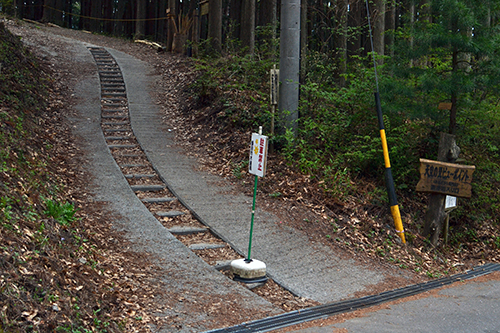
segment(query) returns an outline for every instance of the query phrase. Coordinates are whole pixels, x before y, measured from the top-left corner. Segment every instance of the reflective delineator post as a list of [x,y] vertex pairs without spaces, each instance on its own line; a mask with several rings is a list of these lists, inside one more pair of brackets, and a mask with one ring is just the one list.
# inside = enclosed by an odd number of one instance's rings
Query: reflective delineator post
[[396,231],[404,244],[405,242],[406,244],[403,226],[399,208],[395,191],[395,188],[391,168],[389,154],[385,131],[383,117],[381,108],[380,97],[378,92],[376,92],[375,95],[376,108],[379,125],[380,133],[382,144],[385,166],[385,177],[386,185],[388,193],[391,212],[394,220]]
[[406,243],[400,212],[395,191],[394,183],[391,168],[388,148],[385,131],[383,117],[380,100],[378,80],[377,69],[377,64],[375,56],[372,30],[368,0],[365,0],[371,46],[375,80],[376,88],[375,96],[376,110],[378,119],[383,151],[385,166],[385,180],[389,198],[390,207],[395,225],[396,231],[403,243]]

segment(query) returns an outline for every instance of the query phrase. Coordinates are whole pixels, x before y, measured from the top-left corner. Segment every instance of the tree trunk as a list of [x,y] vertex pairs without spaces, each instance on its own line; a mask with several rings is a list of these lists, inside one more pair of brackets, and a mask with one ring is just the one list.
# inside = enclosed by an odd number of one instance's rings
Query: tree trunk
[[[326,52],[326,45],[325,41],[326,41],[324,22],[324,18],[322,14],[318,14],[317,16],[316,14],[316,23],[315,21],[317,33],[318,38],[319,48],[318,47],[319,52]],[[324,13],[325,6],[324,5],[324,1],[322,0],[318,0],[316,3],[316,9],[317,13]]]
[[222,0],[209,0],[208,26],[208,37],[210,40],[211,51],[220,54],[222,49],[221,45],[222,41]]
[[[158,21],[158,29],[157,33],[158,37],[157,36],[158,41],[162,42],[166,42],[168,20],[164,19],[165,20]],[[165,1],[159,1],[158,8],[158,14],[157,12],[158,17],[166,17],[166,13],[167,5]]]
[[198,57],[199,52],[198,51],[198,46],[200,39],[200,16],[196,14],[197,10],[193,10],[193,19],[192,40],[193,44],[192,51],[192,56],[194,57]]
[[19,19],[23,18],[22,17],[21,14],[21,6],[23,2],[24,1],[18,0],[13,0],[13,4],[14,16],[15,17]]
[[[55,0],[45,0],[44,5],[44,10],[42,20],[44,22],[52,22],[53,14],[53,9],[55,6]],[[22,1],[21,1],[18,3],[22,3]]]
[[250,54],[254,54],[255,38],[255,0],[243,0],[242,10],[241,15],[241,43],[243,48],[247,48],[247,52]]
[[176,18],[177,10],[177,1],[175,0],[168,0],[168,14],[167,16],[169,17],[168,24],[167,39],[167,43],[166,47],[167,51],[172,51],[172,48],[175,30],[175,26],[173,21],[171,20]]
[[63,11],[65,10],[64,5],[65,1],[61,0],[56,0],[55,5],[55,9],[56,9],[53,13],[53,15],[52,22],[58,25],[62,26],[64,25],[63,18]]
[[111,0],[104,0],[103,13],[104,18],[109,19],[109,21],[104,21],[103,26],[104,24],[104,31],[109,34],[112,34],[114,29],[114,22],[110,20],[114,19],[113,14],[114,10],[113,9],[113,1]]
[[392,56],[394,55],[394,35],[396,27],[396,6],[397,6],[396,2],[391,2],[388,8],[387,7],[385,26],[387,34],[385,36],[385,45],[386,47],[385,52],[389,51],[389,55]]
[[432,23],[432,17],[431,4],[431,0],[422,0],[421,7],[422,17],[423,21],[428,23]]
[[135,35],[134,38],[137,39],[143,39],[146,34],[146,20],[147,0],[137,0],[136,15]]
[[64,20],[64,27],[71,29],[72,29],[72,16],[73,4],[73,0],[69,0],[65,2],[65,10],[66,14]]
[[102,18],[102,0],[92,0],[91,3],[91,11],[90,16],[92,17],[90,20],[90,28],[92,32],[96,32],[100,33],[101,31],[101,22],[100,18]]
[[[347,40],[348,28],[347,24],[348,16],[348,0],[338,0],[338,5],[336,15],[337,26],[338,26],[336,39],[335,40],[335,44],[336,52],[339,57],[339,64],[340,74],[346,74],[347,68]],[[342,75],[340,77],[340,85],[343,87],[345,84],[345,77]]]
[[[277,0],[268,0],[264,1],[260,1],[259,8],[259,14],[258,25],[262,27],[264,27],[270,25],[273,27],[277,26],[276,25],[277,19]],[[306,1],[304,0],[304,4]]]
[[[454,87],[452,87],[451,98],[451,105],[449,123],[449,133],[451,134],[455,134],[456,132],[456,127],[457,107],[458,97]],[[452,72],[454,73],[459,70],[458,69],[458,51],[454,48],[452,55]]]
[[124,35],[125,31],[124,25],[123,21],[119,21],[124,18],[125,12],[125,3],[126,2],[122,1],[117,3],[115,18],[119,20],[117,21],[116,21],[113,27],[114,35],[116,36],[120,36]]
[[265,28],[265,34],[261,35],[261,40],[265,42],[269,45],[269,51],[272,57],[274,57],[276,50],[275,44],[276,39],[277,19],[277,0],[267,0],[265,1],[260,1],[258,13],[259,13],[258,22],[258,26]]
[[231,38],[238,40],[240,39],[241,23],[242,1],[243,0],[231,0],[230,4],[229,11],[230,26],[231,28],[229,32],[231,34]]
[[[445,201],[446,195],[434,193],[431,193],[429,199],[429,205],[424,220],[424,237],[429,237],[432,245],[436,246],[438,242],[440,233],[443,228],[443,224],[446,216],[445,209]],[[456,144],[455,136],[447,133],[441,133],[438,151],[438,161],[454,163],[460,154],[460,149]]]
[[[373,21],[373,36],[374,50],[378,55],[382,56],[384,55],[385,47],[384,37],[385,29],[385,15],[386,7],[385,0],[375,0],[375,9],[373,14],[374,18]],[[380,64],[384,63],[383,62],[382,58],[377,62]]]
[[308,0],[301,0],[301,7],[300,30],[300,79],[299,77],[300,83],[304,83],[307,71],[307,43],[308,31],[307,26],[308,4]]
[[[413,49],[414,41],[414,36],[413,38],[414,33],[415,17],[415,1],[417,0],[410,0],[409,8],[410,28],[410,49]],[[410,61],[410,67],[412,67],[414,66],[414,62],[412,58]]]
[[[358,28],[359,29],[365,25],[364,19],[366,16],[366,10],[364,2],[359,0],[355,0],[350,3],[350,7],[348,19],[348,27]],[[349,54],[354,55],[360,54],[360,50],[362,50],[364,45],[364,40],[366,37],[364,31],[358,31],[355,36],[352,37],[351,41],[348,45]]]
[[[38,21],[42,19],[43,15],[43,7],[44,1],[42,0],[38,0],[34,1],[34,3],[35,7],[34,8],[34,15],[33,20],[34,20]],[[69,2],[71,2],[70,0]]]

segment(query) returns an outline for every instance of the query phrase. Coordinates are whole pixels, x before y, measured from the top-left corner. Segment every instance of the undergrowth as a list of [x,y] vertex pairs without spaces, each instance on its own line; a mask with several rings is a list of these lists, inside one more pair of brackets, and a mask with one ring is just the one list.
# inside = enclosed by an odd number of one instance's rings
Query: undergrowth
[[[97,254],[88,244],[88,235],[76,219],[76,209],[64,196],[64,184],[55,168],[59,162],[53,149],[57,138],[46,134],[51,122],[59,116],[48,107],[50,79],[33,55],[25,49],[19,39],[5,29],[4,24],[0,23],[0,271],[0,332],[88,332],[93,331],[104,332],[109,322],[99,311],[101,301],[89,296],[99,288],[79,287],[80,278],[70,276],[74,260],[81,258],[95,259]],[[92,281],[98,273],[81,265],[80,271],[87,275],[86,279]]]
[[[256,131],[259,125],[264,127],[264,134],[269,135],[279,156],[272,157],[284,160],[294,173],[307,177],[307,184],[317,186],[322,196],[307,195],[313,202],[320,202],[327,207],[348,207],[343,214],[352,214],[352,210],[367,218],[343,230],[351,230],[354,237],[342,238],[348,248],[371,252],[394,263],[394,255],[386,255],[401,248],[395,240],[388,240],[387,232],[393,233],[384,181],[384,163],[374,102],[375,81],[369,58],[352,57],[346,73],[341,74],[333,58],[325,54],[313,53],[308,55],[308,69],[301,85],[298,130],[297,134],[279,131],[279,121],[275,135],[270,132],[271,117],[269,101],[269,72],[274,62],[261,55],[258,48],[254,56],[231,53],[216,59],[197,59],[199,76],[190,89],[199,102],[195,111],[200,123],[209,118],[222,134],[233,131],[250,133]],[[384,117],[392,169],[410,247],[413,263],[403,262],[396,263],[402,268],[413,267],[414,271],[429,275],[439,274],[428,267],[424,270],[417,259],[427,251],[435,251],[434,268],[449,274],[461,259],[499,260],[498,249],[500,201],[500,150],[499,115],[496,100],[487,100],[461,108],[458,119],[457,142],[462,151],[460,163],[476,166],[471,199],[459,199],[459,208],[451,213],[449,242],[433,249],[421,235],[427,196],[415,191],[419,176],[419,158],[436,159],[440,132],[447,131],[447,114],[436,107],[443,95],[420,91],[411,91],[412,79],[394,78],[390,68],[382,66],[379,70]],[[269,195],[274,198],[286,197],[282,188],[269,186]],[[336,241],[331,232],[325,231],[328,241]],[[247,157],[241,154],[241,160],[233,161],[236,166]],[[269,170],[278,174],[281,166],[272,171],[272,165]],[[301,191],[299,199],[307,194]],[[274,181],[279,182],[279,174]]]

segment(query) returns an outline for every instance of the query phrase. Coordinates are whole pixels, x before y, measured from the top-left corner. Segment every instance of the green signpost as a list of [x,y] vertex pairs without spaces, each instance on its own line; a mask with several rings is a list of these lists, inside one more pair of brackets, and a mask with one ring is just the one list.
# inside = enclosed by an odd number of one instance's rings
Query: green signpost
[[251,220],[249,237],[248,254],[246,259],[239,259],[231,261],[231,269],[234,275],[234,280],[246,283],[263,283],[267,281],[266,272],[266,266],[264,262],[257,260],[251,259],[252,242],[257,190],[258,181],[258,177],[264,177],[266,170],[266,166],[268,142],[267,137],[262,135],[262,127],[259,127],[259,133],[253,133],[251,139],[249,161],[249,173],[255,175]]

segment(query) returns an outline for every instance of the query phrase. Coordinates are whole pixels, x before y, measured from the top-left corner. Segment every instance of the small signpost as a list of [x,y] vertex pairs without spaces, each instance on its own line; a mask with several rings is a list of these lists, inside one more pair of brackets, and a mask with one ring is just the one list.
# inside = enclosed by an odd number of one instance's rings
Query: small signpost
[[[448,241],[449,217],[450,212],[457,207],[457,197],[470,198],[472,186],[471,187],[472,177],[475,170],[475,166],[470,166],[424,159],[420,159],[420,180],[417,186],[416,190],[420,192],[425,192],[446,195],[442,200],[444,200],[444,207],[436,206],[436,210],[444,208],[444,241],[446,245]],[[437,204],[442,205],[443,203]]]
[[272,137],[274,134],[274,128],[276,109],[278,104],[279,94],[279,69],[276,69],[276,65],[274,65],[272,69],[270,71],[270,102],[272,110],[271,111],[271,128],[270,132]]
[[445,211],[450,211],[456,208],[457,206],[457,197],[447,195],[445,201]]
[[231,263],[231,267],[235,280],[246,283],[261,283],[267,281],[266,272],[266,264],[258,260],[251,259],[251,253],[253,230],[257,191],[258,177],[264,177],[266,170],[268,138],[262,134],[262,127],[259,127],[259,133],[253,133],[251,138],[249,160],[249,173],[255,175],[253,199],[248,250],[248,255],[246,259],[233,260]]
[[274,65],[273,69],[270,70],[270,104],[273,105],[277,105],[278,103],[279,83],[279,69],[276,69],[276,65]]
[[450,212],[457,208],[457,197],[447,195],[445,199],[445,210],[444,210],[446,214],[444,228],[444,238],[445,246],[448,242],[449,224]]

